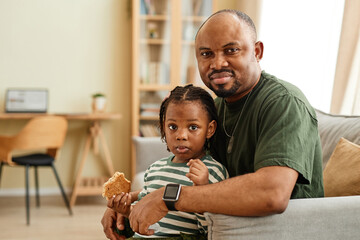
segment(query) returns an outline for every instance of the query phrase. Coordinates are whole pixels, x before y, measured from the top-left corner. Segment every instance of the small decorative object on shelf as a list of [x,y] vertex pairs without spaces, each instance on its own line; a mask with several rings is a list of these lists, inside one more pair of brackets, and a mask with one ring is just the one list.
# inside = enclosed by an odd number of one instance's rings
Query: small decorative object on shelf
[[155,39],[159,37],[158,26],[155,22],[148,22],[147,26],[148,32],[148,37],[152,39]]
[[92,103],[92,111],[95,113],[101,113],[105,111],[106,105],[106,98],[104,94],[102,93],[96,93],[92,95],[93,100]]

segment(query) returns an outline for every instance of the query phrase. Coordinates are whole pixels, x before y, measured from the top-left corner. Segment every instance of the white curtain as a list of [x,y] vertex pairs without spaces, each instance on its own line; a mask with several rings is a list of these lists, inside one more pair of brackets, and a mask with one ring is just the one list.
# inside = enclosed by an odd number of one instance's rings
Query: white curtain
[[360,115],[360,38],[358,38],[356,49],[353,62],[352,61],[350,73],[347,86],[346,89],[343,102],[340,110],[340,114],[351,115]]
[[331,107],[331,113],[337,114],[354,115],[360,115],[360,1],[356,0],[346,0],[345,3],[342,27],[340,42],[337,61]]

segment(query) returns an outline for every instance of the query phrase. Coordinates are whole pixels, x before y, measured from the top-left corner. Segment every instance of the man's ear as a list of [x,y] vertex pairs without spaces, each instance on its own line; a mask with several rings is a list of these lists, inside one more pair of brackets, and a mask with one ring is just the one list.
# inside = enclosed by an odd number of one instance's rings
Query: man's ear
[[257,41],[255,44],[255,56],[257,60],[258,63],[262,58],[263,56],[264,47],[263,43],[261,41]]
[[213,136],[216,130],[217,126],[217,124],[215,120],[213,120],[208,124],[208,128],[206,138],[209,139]]

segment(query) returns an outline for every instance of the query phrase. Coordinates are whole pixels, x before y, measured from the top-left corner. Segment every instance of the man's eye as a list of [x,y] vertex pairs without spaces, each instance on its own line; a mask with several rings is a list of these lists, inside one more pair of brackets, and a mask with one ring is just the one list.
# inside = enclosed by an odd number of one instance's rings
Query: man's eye
[[176,130],[177,128],[177,126],[175,125],[170,125],[168,126],[170,130]]
[[198,126],[194,125],[192,125],[188,128],[193,131],[194,131],[198,129]]
[[200,55],[206,57],[207,57],[211,56],[211,52],[209,51],[203,51],[205,52],[201,52]]
[[240,50],[237,48],[227,48],[229,49],[225,49],[225,53],[231,54],[234,53],[238,52]]

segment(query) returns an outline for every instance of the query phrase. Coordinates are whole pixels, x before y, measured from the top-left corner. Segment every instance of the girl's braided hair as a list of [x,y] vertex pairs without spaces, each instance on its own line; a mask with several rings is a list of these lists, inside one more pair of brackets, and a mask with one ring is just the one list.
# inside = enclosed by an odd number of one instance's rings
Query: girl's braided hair
[[[204,89],[200,87],[192,86],[194,85],[190,84],[185,86],[178,86],[173,89],[168,97],[164,99],[161,105],[160,109],[160,113],[159,115],[160,119],[159,126],[161,134],[161,139],[166,142],[165,135],[165,121],[167,108],[170,103],[182,103],[186,101],[199,101],[204,109],[206,110],[209,120],[210,121],[215,120],[218,124],[218,117],[214,101],[210,94]],[[209,142],[205,144],[204,148],[207,150],[209,149],[213,141],[214,134],[209,140]]]

